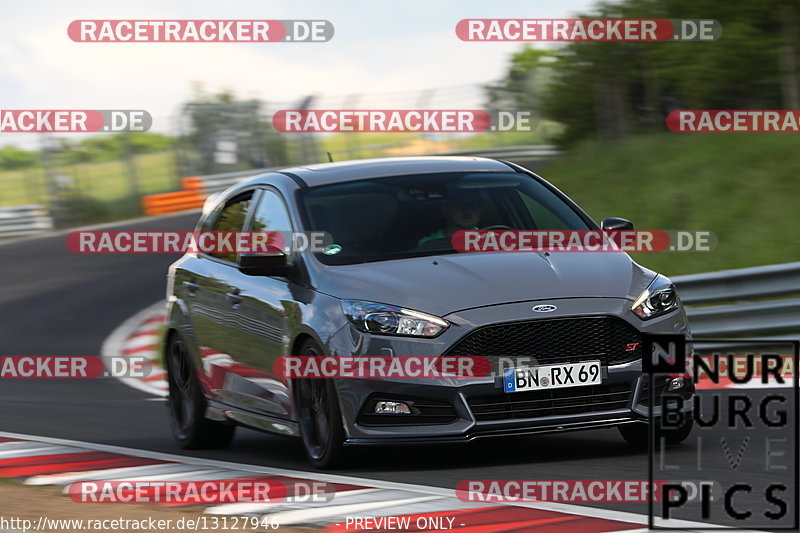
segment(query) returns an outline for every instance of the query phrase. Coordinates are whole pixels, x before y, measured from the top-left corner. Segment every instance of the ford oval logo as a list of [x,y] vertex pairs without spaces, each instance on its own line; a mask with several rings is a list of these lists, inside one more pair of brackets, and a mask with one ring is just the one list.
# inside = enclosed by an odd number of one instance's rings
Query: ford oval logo
[[555,311],[557,308],[557,306],[547,304],[549,305],[538,305],[533,307],[532,309],[534,312],[538,312],[543,313]]

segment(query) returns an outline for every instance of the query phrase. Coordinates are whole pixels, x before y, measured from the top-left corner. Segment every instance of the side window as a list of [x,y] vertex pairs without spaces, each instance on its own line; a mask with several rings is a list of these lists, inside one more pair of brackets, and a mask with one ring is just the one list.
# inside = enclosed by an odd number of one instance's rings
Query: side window
[[[244,230],[244,224],[251,201],[251,196],[236,199],[224,207],[210,227],[211,231],[230,231],[235,232]],[[235,262],[237,258],[235,253],[212,253],[211,256],[217,258]]]
[[289,214],[284,203],[279,195],[269,190],[264,190],[261,195],[253,215],[251,231],[273,231],[282,232],[285,238],[290,239],[288,233],[292,231],[292,227]]

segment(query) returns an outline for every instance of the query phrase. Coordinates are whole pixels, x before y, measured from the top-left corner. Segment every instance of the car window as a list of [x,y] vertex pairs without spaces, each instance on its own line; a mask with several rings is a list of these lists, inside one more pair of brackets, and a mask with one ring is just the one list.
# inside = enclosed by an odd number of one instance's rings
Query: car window
[[284,203],[279,195],[269,190],[264,190],[254,211],[251,227],[253,231],[268,231],[291,232],[292,228],[289,215]]
[[288,244],[291,240],[292,227],[289,214],[281,197],[276,193],[270,190],[263,190],[258,200],[258,204],[254,210],[250,225],[250,231],[280,232],[283,236],[283,240],[270,238],[269,244],[281,246],[281,242]]
[[[252,195],[235,199],[225,206],[219,213],[216,219],[212,221],[210,228],[214,231],[243,231]],[[238,256],[234,253],[211,253],[210,255],[217,258],[235,262]]]
[[377,178],[319,186],[304,190],[299,197],[306,227],[313,231],[324,231],[330,235],[335,246],[317,256],[322,263],[331,265],[386,260],[457,252],[452,245],[452,235],[459,230],[482,229],[509,229],[516,230],[561,229],[584,230],[589,228],[586,221],[558,195],[538,181],[524,174],[505,172],[455,173],[454,172]]

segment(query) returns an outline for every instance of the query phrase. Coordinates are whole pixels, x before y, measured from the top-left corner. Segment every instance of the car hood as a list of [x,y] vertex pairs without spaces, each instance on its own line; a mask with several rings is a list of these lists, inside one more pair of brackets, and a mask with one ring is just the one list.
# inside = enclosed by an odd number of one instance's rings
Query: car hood
[[512,302],[565,298],[602,297],[635,299],[649,284],[655,274],[635,263],[627,254],[618,252],[590,253],[563,252],[546,255],[542,253],[497,253],[441,255],[350,265],[328,267],[320,270],[316,285],[320,291],[342,299],[360,299],[400,306],[441,316],[466,309]]

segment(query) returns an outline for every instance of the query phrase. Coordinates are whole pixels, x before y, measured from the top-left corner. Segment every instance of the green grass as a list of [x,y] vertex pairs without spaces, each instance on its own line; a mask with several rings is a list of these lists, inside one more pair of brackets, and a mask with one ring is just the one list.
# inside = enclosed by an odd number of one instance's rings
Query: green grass
[[[73,185],[73,192],[109,204],[114,205],[131,197],[130,169],[126,161],[108,161],[102,162],[67,165],[57,165],[52,173],[71,176]],[[51,192],[46,185],[44,170],[40,167],[25,170],[0,172],[0,206],[46,203]],[[166,151],[157,153],[136,155],[132,160],[141,194],[150,194],[175,190],[177,186],[177,177],[173,152]]]
[[[711,230],[719,237],[716,250],[708,252],[634,254],[639,263],[669,275],[673,275],[786,262],[800,261],[800,241],[794,233],[800,228],[800,153],[795,136],[783,134],[664,134],[636,136],[619,143],[588,142],[573,148],[541,170],[543,175],[586,209],[597,220],[613,215],[631,219],[638,229]],[[139,200],[131,197],[128,167],[124,160],[61,166],[56,171],[73,177],[74,212],[81,214],[71,224],[89,223],[138,216]],[[48,192],[41,167],[27,170],[0,172],[0,205],[47,204]],[[176,190],[177,174],[171,151],[136,156],[134,160],[141,195]],[[337,151],[348,147],[402,143],[408,146],[419,137],[412,134],[372,133],[348,138],[341,134],[318,138],[319,149]],[[502,145],[543,143],[558,130],[558,125],[546,124],[531,133],[502,133]],[[482,134],[450,141],[444,151],[499,146],[496,134]],[[377,147],[350,154],[351,158],[393,155]],[[337,160],[347,159],[344,154],[334,154]]]
[[455,151],[516,145],[547,144],[564,129],[559,124],[549,121],[542,121],[533,132],[488,132],[471,135],[425,136],[414,133],[342,133],[317,137],[318,147],[323,152],[330,151],[337,160],[404,155]]
[[542,169],[542,175],[575,200],[596,220],[611,216],[631,219],[637,229],[666,229],[709,230],[715,232],[719,240],[716,249],[710,252],[675,252],[635,254],[637,262],[668,275],[674,275],[785,262],[800,261],[800,240],[795,233],[800,227],[800,154],[797,137],[785,134],[660,134],[635,137],[619,143],[589,142],[571,149],[569,153]]

